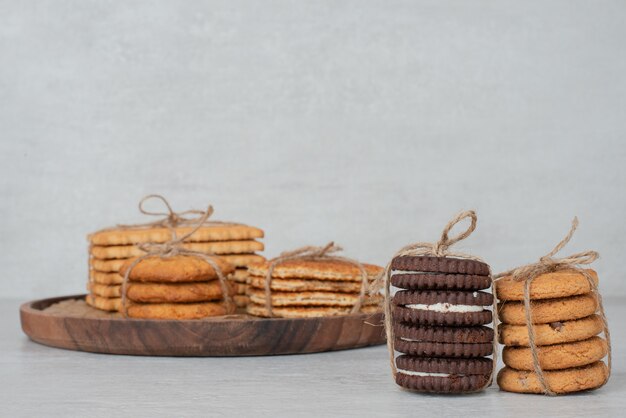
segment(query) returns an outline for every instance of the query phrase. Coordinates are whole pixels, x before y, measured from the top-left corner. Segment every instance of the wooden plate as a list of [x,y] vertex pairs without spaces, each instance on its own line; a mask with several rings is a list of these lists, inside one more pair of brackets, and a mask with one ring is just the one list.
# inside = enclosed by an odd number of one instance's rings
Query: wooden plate
[[[32,301],[24,304],[20,307],[22,329],[32,340],[48,346],[90,352],[114,354],[163,356],[241,356],[309,353],[356,348],[385,343],[384,330],[381,324],[382,314],[358,314],[330,317],[288,319],[284,318],[257,318],[243,314],[202,320],[157,320],[127,319],[88,307],[81,307],[85,295],[76,295]],[[52,305],[65,301],[49,310],[44,310]]]

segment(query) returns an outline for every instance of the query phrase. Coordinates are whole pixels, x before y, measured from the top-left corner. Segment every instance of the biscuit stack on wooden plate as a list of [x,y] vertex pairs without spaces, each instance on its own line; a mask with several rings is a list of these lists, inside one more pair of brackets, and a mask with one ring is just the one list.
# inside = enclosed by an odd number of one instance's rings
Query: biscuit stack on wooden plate
[[[89,262],[89,281],[88,285],[89,295],[88,302],[96,308],[112,311],[118,311],[122,279],[119,273],[121,266],[131,258],[145,254],[137,245],[147,243],[164,243],[172,239],[171,231],[166,228],[126,228],[124,229],[110,229],[97,232],[89,236],[90,247]],[[236,304],[243,307],[247,301],[246,291],[247,267],[250,263],[263,261],[264,257],[255,253],[264,249],[264,243],[257,241],[265,235],[261,229],[245,225],[228,223],[203,226],[184,241],[183,248],[207,254],[215,254],[236,268],[228,278],[237,284],[235,289],[237,293],[233,298]],[[176,233],[179,237],[192,231],[192,227],[176,227]]]
[[[271,303],[273,316],[291,318],[342,315],[350,313],[359,298],[362,281],[361,270],[355,265],[343,261],[331,260],[289,260],[276,265],[272,273],[271,288]],[[266,307],[265,282],[269,267],[269,262],[261,262],[249,265],[248,293],[250,300],[246,310],[249,314],[257,316],[271,316]],[[381,295],[366,296],[360,312],[369,313],[380,312]],[[383,270],[379,266],[364,264],[369,281],[373,280]]]
[[[604,329],[604,324],[597,312],[599,304],[587,278],[580,272],[573,270],[564,270],[538,275],[530,284],[531,309],[538,359],[546,381],[551,391],[560,394],[597,388],[605,383],[608,377],[608,367],[600,360],[607,355],[607,342],[598,336]],[[497,295],[499,299],[498,312],[500,320],[499,340],[506,346],[503,351],[503,360],[506,366],[498,374],[498,383],[501,389],[512,392],[531,393],[542,393],[543,389],[534,370],[533,357],[530,347],[524,300],[524,281],[514,281],[509,275],[496,282]],[[595,271],[589,269],[585,270],[597,285],[598,278]]]
[[[165,258],[154,256],[146,257],[133,264],[134,259],[125,260],[120,269],[120,275],[128,274],[125,302],[121,297],[121,288],[118,295],[121,299],[98,299],[91,295],[87,295],[87,301],[90,305],[108,310],[112,308],[124,312],[129,318],[170,319],[199,319],[204,317],[224,315],[233,312],[223,303],[224,295],[218,274],[211,264],[199,257],[182,255]],[[214,262],[221,271],[224,277],[234,272],[234,267],[220,258],[215,257]],[[231,282],[226,281],[226,286],[232,298],[234,288]]]

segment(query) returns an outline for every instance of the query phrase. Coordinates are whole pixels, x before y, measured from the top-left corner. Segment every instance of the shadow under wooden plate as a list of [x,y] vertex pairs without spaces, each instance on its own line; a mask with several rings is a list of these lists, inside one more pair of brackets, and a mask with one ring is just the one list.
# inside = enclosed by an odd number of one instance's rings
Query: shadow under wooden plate
[[[245,356],[311,353],[355,348],[383,344],[385,340],[381,314],[360,314],[312,318],[257,318],[245,314],[195,320],[161,320],[127,319],[88,307],[80,307],[84,302],[84,294],[31,301],[20,306],[20,316],[23,331],[34,341],[46,345],[60,348],[98,353],[158,356]],[[56,303],[55,309],[45,310]]]

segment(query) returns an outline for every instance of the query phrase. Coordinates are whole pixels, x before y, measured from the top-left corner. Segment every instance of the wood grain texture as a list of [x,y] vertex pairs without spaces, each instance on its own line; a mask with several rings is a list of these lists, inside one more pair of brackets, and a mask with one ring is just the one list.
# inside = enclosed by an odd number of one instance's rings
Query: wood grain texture
[[86,313],[78,314],[74,312],[51,312],[43,310],[58,302],[84,298],[81,295],[39,300],[23,304],[20,309],[22,329],[31,339],[42,344],[67,349],[100,353],[158,356],[245,356],[308,353],[356,348],[384,343],[383,327],[370,325],[380,323],[381,315],[360,314],[331,317],[286,319],[282,318],[257,318],[245,315],[236,315],[226,318],[214,318],[188,321],[127,319],[92,309]]

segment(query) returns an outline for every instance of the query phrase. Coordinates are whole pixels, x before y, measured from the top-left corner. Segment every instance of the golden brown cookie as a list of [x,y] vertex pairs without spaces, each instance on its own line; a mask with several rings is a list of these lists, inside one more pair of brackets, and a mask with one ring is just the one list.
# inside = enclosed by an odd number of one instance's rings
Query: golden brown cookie
[[[347,315],[351,313],[352,307],[326,306],[317,306],[315,307],[278,307],[272,308],[273,315],[276,317],[291,318],[298,318],[317,317],[330,316]],[[248,314],[255,316],[268,317],[269,315],[264,305],[249,303],[246,308]],[[371,314],[381,312],[381,307],[374,305],[369,306],[363,306],[361,309],[361,313]]]
[[94,283],[88,283],[87,288],[92,295],[108,298],[119,298],[121,295],[121,285],[105,285],[93,282]]
[[[143,259],[132,268],[129,275],[129,280],[143,282],[194,282],[214,280],[218,278],[217,273],[209,263],[200,257],[179,255],[174,257],[163,258],[156,256],[147,257]],[[212,259],[218,265],[225,276],[233,272],[235,268],[221,257],[216,257]],[[128,270],[134,261],[134,259],[130,259],[125,261],[120,270],[120,275],[125,275]]]
[[238,283],[246,284],[248,280],[249,274],[246,268],[237,267],[234,272],[229,278]]
[[[164,243],[171,240],[172,236],[170,230],[166,228],[153,228],[149,229],[135,228],[130,229],[113,229],[93,233],[88,237],[91,244],[101,246],[124,245],[144,243]],[[227,224],[221,225],[217,224],[200,228],[189,237],[185,242],[200,242],[221,241],[248,240],[257,238],[261,238],[265,235],[262,230],[254,227],[240,224]],[[175,228],[177,236],[180,237],[192,231],[193,227],[179,227]]]
[[236,254],[232,255],[223,255],[219,256],[234,266],[238,268],[247,268],[250,264],[265,261],[265,257],[257,254]]
[[198,319],[215,316],[221,316],[227,314],[226,308],[223,303],[209,302],[204,302],[200,303],[160,303],[138,304],[133,303],[128,305],[126,309],[127,316],[131,318],[152,319],[168,319],[183,320]]
[[[274,291],[295,292],[318,291],[349,293],[359,293],[361,288],[361,283],[353,281],[335,281],[325,280],[303,279],[272,279],[271,288]],[[265,277],[250,276],[249,281],[249,285],[255,288],[261,289],[265,289]]]
[[[599,316],[595,315],[590,316],[575,320],[534,325],[535,337],[535,341],[536,345],[548,345],[585,340],[602,332],[603,328],[603,323]],[[499,327],[499,342],[508,346],[529,346],[528,333],[527,325],[519,325],[501,324]]]
[[[337,293],[327,292],[272,292],[272,306],[352,306],[358,301],[358,294]],[[252,303],[261,304],[265,304],[266,297],[264,291],[250,288],[247,293]],[[363,305],[381,304],[382,298],[381,295],[367,296]]]
[[[597,362],[583,367],[543,372],[551,391],[560,394],[576,392],[598,388],[604,384],[608,378],[608,367],[602,362]],[[521,371],[513,369],[509,367],[505,367],[499,371],[497,382],[501,389],[509,392],[526,393],[543,393],[538,379],[535,373],[530,371]]]
[[[607,345],[605,340],[597,336],[581,341],[537,347],[537,351],[540,365],[543,370],[552,370],[563,369],[582,366],[596,362],[606,356],[607,352]],[[530,347],[505,347],[502,352],[503,358],[503,362],[510,367],[519,370],[533,370],[533,361]]]
[[233,300],[237,308],[245,308],[249,302],[249,297],[246,295],[235,295],[234,297],[233,295]]
[[[592,294],[535,301],[531,301],[533,323],[540,324],[572,320],[582,318],[594,314],[598,306],[596,297]],[[524,302],[503,302],[498,304],[498,314],[501,322],[509,324],[523,325],[526,323],[525,316],[525,309]]]
[[118,272],[107,273],[101,272],[94,270],[90,270],[89,274],[90,282],[96,283],[104,285],[112,285],[121,284],[123,280],[123,276],[120,276]]
[[121,302],[121,298],[106,298],[90,294],[87,295],[85,300],[87,304],[95,308],[106,311],[111,311],[115,312],[120,310]]
[[248,287],[247,286],[246,284],[231,282],[233,284],[234,288],[234,293],[237,295],[245,295]]
[[[108,273],[115,272],[119,272],[123,264],[130,259],[123,259],[101,260],[92,258],[90,261],[91,268],[96,271]],[[264,257],[256,254],[237,254],[235,255],[220,255],[219,258],[231,264],[236,267],[246,267],[249,263],[258,262],[264,260]]]
[[91,258],[89,261],[90,269],[103,273],[117,273],[125,262],[130,259],[125,259],[103,260]]
[[[128,299],[135,302],[148,303],[175,303],[198,302],[222,300],[223,296],[222,289],[218,280],[207,282],[161,284],[155,283],[129,283],[127,290],[127,295]],[[229,284],[231,296],[234,292],[233,286]]]
[[[556,298],[585,294],[592,291],[588,279],[582,274],[574,270],[568,270],[542,274],[533,279],[530,286],[530,300]],[[520,301],[524,300],[524,287],[525,285],[523,281],[515,281],[510,277],[504,277],[496,282],[497,297],[501,300],[513,300]],[[598,280],[597,273],[591,269],[586,270],[597,286]]]
[[[306,278],[322,280],[353,281],[361,281],[361,273],[358,267],[350,263],[332,260],[322,260],[318,261],[310,260],[290,260],[279,264],[274,268],[272,277],[286,279],[296,278],[297,279]],[[269,262],[263,263],[255,263],[248,266],[249,274],[259,277],[266,277],[269,266]],[[382,271],[382,267],[369,264],[363,264],[370,279],[376,276]]]
[[[215,254],[219,255],[228,254],[254,253],[256,251],[262,251],[264,247],[263,243],[252,240],[246,240],[244,241],[225,241],[184,243],[183,248],[203,253],[210,255]],[[141,256],[146,253],[134,245],[124,245],[122,246],[93,246],[90,251],[93,257],[99,259],[122,259]]]

